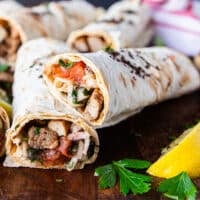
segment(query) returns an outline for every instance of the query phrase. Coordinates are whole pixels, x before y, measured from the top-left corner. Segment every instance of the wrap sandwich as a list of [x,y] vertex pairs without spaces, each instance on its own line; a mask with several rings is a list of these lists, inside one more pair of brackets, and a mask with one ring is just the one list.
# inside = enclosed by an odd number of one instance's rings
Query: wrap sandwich
[[12,12],[18,12],[20,9],[24,8],[23,5],[22,5],[16,1],[12,0],[4,0],[0,1],[0,14],[10,14]]
[[79,117],[75,116],[74,111],[69,107],[64,106],[57,101],[48,91],[42,79],[42,75],[43,65],[50,56],[67,51],[65,43],[49,39],[39,39],[34,41],[30,41],[23,45],[19,52],[16,65],[13,90],[14,97],[13,104],[13,123],[7,134],[6,147],[7,156],[3,166],[16,167],[20,167],[20,166],[46,169],[51,168],[65,169],[70,170],[83,168],[85,164],[88,164],[94,162],[98,154],[99,144],[97,133]]
[[198,69],[200,69],[200,54],[196,56],[195,55],[194,62]]
[[189,59],[185,56],[173,50],[163,47],[153,47],[155,48],[132,49],[122,49],[118,51],[101,51],[94,53],[87,53],[83,54],[75,53],[70,53],[58,55],[48,61],[43,72],[43,77],[51,93],[61,102],[67,106],[70,105],[87,121],[94,126],[103,127],[113,125],[121,121],[138,112],[146,106],[160,102],[167,99],[174,98],[192,91],[200,87],[200,76],[197,70]]
[[[8,116],[10,106],[2,100],[0,98],[0,156],[4,155],[5,151],[5,138],[7,137],[5,137],[7,129],[11,126],[10,125],[9,114]],[[8,113],[7,111],[8,109]]]
[[[16,53],[19,48],[25,41],[36,38],[41,37],[50,37],[61,40],[66,40],[70,32],[85,25],[91,21],[95,20],[96,16],[96,8],[94,7],[86,1],[82,0],[78,0],[72,1],[51,2],[50,3],[28,8],[21,9],[16,6],[16,11],[14,11],[13,4],[12,2],[9,10],[9,4],[4,3],[1,7],[3,11],[4,4],[5,6],[6,12],[0,11],[0,58],[5,60],[6,63],[11,64],[15,62],[16,57]],[[80,13],[80,8],[82,9]]]
[[69,37],[67,42],[69,47],[74,50],[80,52],[94,52],[102,49],[108,47],[118,50],[119,48],[142,47],[146,46],[150,41],[153,34],[153,30],[150,21],[150,15],[148,7],[139,0],[123,0],[125,1],[120,1],[112,5],[105,14],[98,18],[96,22],[91,23],[82,29],[78,30],[72,32]]

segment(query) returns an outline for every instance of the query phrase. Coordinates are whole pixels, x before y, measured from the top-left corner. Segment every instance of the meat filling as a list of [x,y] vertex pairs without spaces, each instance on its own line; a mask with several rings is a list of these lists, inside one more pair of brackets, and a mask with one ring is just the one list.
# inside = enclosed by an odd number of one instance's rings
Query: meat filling
[[61,120],[46,120],[38,121],[35,120],[26,125],[22,131],[23,139],[23,143],[27,144],[26,152],[27,150],[27,158],[33,162],[37,161],[46,166],[50,166],[67,164],[72,159],[76,161],[72,165],[76,165],[78,161],[90,158],[91,154],[91,145],[93,145],[93,142],[89,134],[85,131],[79,126],[73,123],[67,121]]
[[51,130],[47,128],[43,128],[35,127],[34,126],[30,128],[28,132],[28,145],[33,148],[40,149],[47,149],[45,148],[51,149],[55,149],[58,145],[58,137],[56,132]]
[[78,38],[74,41],[74,42],[72,46],[72,48],[79,52],[95,52],[99,50],[101,50],[110,44],[106,44],[106,42],[104,38],[100,36],[82,36]]
[[58,64],[55,64],[45,71],[46,75],[50,78],[53,84],[56,89],[62,96],[65,101],[75,108],[84,115],[91,121],[98,119],[100,115],[104,105],[104,101],[102,93],[98,87],[95,74],[93,72],[86,64],[81,61],[77,62],[73,62],[68,60],[59,60]]
[[15,27],[11,26],[8,22],[4,20],[0,20],[0,57],[1,57],[9,61],[10,62],[14,62],[16,58],[16,53],[21,44],[21,41],[19,33],[16,29]]

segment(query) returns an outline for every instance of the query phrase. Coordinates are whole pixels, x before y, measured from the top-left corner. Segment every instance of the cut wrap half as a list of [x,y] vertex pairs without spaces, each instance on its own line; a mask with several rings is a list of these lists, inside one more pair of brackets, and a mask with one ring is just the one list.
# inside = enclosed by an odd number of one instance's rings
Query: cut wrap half
[[117,50],[121,48],[136,47],[143,47],[147,45],[150,41],[153,34],[153,30],[150,21],[150,14],[149,10],[147,6],[143,4],[138,0],[123,0],[125,1],[120,1],[112,5],[105,14],[100,17],[97,21],[88,25],[82,29],[78,30],[72,32],[69,37],[67,42],[70,48],[76,51],[81,52],[94,52],[102,49],[108,47],[110,47]]
[[[3,10],[5,6],[6,12],[0,11],[0,58],[3,59],[10,64],[14,63],[16,58],[16,54],[19,48],[22,44],[28,40],[40,37],[50,37],[61,40],[66,40],[70,32],[87,24],[92,21],[96,19],[96,8],[86,1],[82,0],[78,0],[74,1],[69,1],[51,2],[47,4],[42,4],[38,6],[27,8],[23,8],[19,9],[18,6],[15,7],[12,2],[10,10],[8,4],[4,3],[0,8]],[[80,8],[82,9],[80,13]]]
[[14,95],[13,107],[14,109],[14,119],[11,127],[7,134],[7,139],[6,143],[7,155],[4,166],[17,167],[21,166],[47,169],[48,168],[55,168],[71,170],[83,168],[85,164],[88,164],[94,162],[97,156],[99,148],[99,142],[97,134],[94,129],[85,123],[81,118],[74,115],[74,111],[69,107],[64,106],[57,101],[48,91],[42,80],[42,75],[43,65],[50,56],[67,51],[65,44],[60,42],[48,39],[38,39],[40,40],[31,41],[27,43],[20,49],[17,60],[13,91]]
[[7,111],[6,113],[6,108],[5,104],[1,99],[0,101],[0,156],[4,155],[5,151],[5,139],[6,139],[5,135],[7,130],[10,126],[10,122],[9,119]]
[[71,105],[82,117],[93,125],[103,127],[115,124],[138,112],[146,106],[160,102],[164,100],[180,96],[199,88],[200,84],[200,77],[198,72],[189,59],[183,55],[167,48],[145,48],[143,49],[122,49],[119,51],[110,52],[100,51],[95,53],[81,54],[71,53],[58,55],[51,59],[46,65],[43,74],[44,79],[51,93],[60,101],[67,106]]
[[1,15],[3,13],[8,15],[9,14],[12,12],[16,12],[25,7],[16,1],[12,0],[1,0],[0,3],[0,11]]

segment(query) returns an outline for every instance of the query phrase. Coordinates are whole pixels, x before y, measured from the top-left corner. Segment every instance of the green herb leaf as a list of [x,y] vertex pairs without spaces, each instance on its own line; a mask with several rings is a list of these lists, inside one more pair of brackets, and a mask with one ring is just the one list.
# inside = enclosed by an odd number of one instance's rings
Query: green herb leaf
[[41,162],[40,153],[41,155],[41,150],[40,149],[28,148],[27,152],[28,150],[28,158],[32,161],[30,162],[39,161]]
[[35,127],[34,132],[34,133],[38,135],[40,132],[40,127]]
[[115,186],[117,178],[116,172],[112,164],[109,164],[98,168],[95,170],[95,174],[96,176],[100,176],[99,180],[98,184],[99,182],[99,186],[102,190],[103,189],[109,188]]
[[126,168],[139,169],[147,169],[151,164],[150,162],[142,160],[132,159],[124,159],[117,162],[117,163]]
[[131,192],[134,194],[142,194],[147,192],[150,190],[151,182],[151,177],[147,175],[145,175],[138,173],[133,172],[130,170],[125,168],[138,169],[145,169],[149,167],[150,163],[146,161],[138,160],[125,159],[116,162],[112,162],[112,164],[109,164],[102,167],[97,168],[95,171],[95,175],[100,176],[99,181],[99,187],[103,189],[112,187],[116,184],[117,180],[117,178],[119,178],[120,188],[120,192],[126,195]]
[[8,65],[4,64],[0,64],[0,72],[4,72],[8,70],[7,69],[10,67]]
[[113,162],[114,165],[119,175],[120,181],[120,192],[126,195],[130,192],[131,192],[134,194],[142,194],[148,192],[150,189],[151,183],[150,185],[151,180],[150,176],[145,175],[137,173],[135,173],[125,168],[124,167],[124,166],[119,164],[119,162]]
[[59,59],[59,65],[60,65],[65,68],[71,68],[73,66],[73,62],[71,61],[64,61],[61,59]]
[[103,48],[103,50],[109,53],[113,53],[114,51],[114,49],[110,46],[106,46],[108,47]]
[[162,193],[167,197],[171,199],[182,200],[195,200],[196,198],[196,196],[197,190],[195,186],[186,172],[183,172],[178,175],[172,178],[162,181],[159,186],[158,191]]
[[72,100],[73,104],[78,104],[77,97],[78,94],[76,89],[73,89],[72,92],[71,96],[72,94]]
[[92,90],[87,90],[85,87],[83,91],[84,96],[89,96],[92,92]]
[[166,46],[165,43],[162,38],[158,37],[157,36],[154,40],[154,45],[157,46]]

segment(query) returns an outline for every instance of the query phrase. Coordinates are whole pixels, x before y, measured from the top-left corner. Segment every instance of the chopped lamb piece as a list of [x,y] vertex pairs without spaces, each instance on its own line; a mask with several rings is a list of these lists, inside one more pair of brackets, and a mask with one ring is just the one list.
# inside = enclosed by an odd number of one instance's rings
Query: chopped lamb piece
[[90,98],[89,99],[84,112],[86,118],[90,119],[88,120],[93,120],[97,119],[103,106],[103,97],[100,92],[99,89],[95,89]]
[[51,130],[47,128],[41,128],[37,129],[37,127],[31,127],[28,132],[28,143],[30,147],[37,149],[54,149],[58,146],[59,142],[58,141],[58,137],[56,132]]

